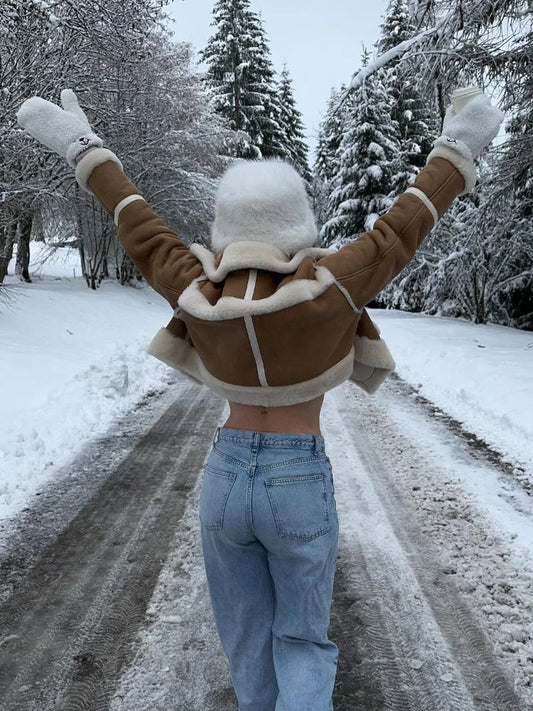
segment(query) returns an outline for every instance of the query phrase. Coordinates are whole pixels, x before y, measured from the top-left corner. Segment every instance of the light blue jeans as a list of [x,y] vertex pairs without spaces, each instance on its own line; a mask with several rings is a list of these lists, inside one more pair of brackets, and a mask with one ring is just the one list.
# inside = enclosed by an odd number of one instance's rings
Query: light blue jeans
[[221,642],[230,662],[232,680],[241,711],[331,711],[338,649],[327,637],[337,551],[338,527],[331,467],[321,436],[294,434],[261,433],[219,427],[204,471],[200,502],[203,553],[212,605]]

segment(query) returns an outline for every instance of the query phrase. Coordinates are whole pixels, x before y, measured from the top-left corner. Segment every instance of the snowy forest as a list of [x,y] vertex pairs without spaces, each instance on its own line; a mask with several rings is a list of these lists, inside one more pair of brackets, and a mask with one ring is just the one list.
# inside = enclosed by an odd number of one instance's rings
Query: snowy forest
[[16,124],[15,113],[23,100],[34,94],[56,101],[62,88],[74,87],[95,130],[121,159],[127,172],[149,201],[186,242],[207,240],[217,179],[230,159],[280,157],[291,162],[306,180],[317,217],[322,246],[340,246],[370,227],[416,176],[440,131],[450,92],[458,86],[477,85],[483,88],[506,112],[505,130],[478,162],[479,182],[474,192],[459,199],[423,245],[412,263],[382,293],[373,306],[457,317],[533,330],[533,179],[531,166],[533,151],[533,54],[532,11],[528,0],[391,0],[382,22],[380,40],[362,51],[361,62],[344,86],[334,87],[319,130],[316,157],[309,156],[302,116],[297,108],[289,66],[275,72],[264,23],[249,0],[219,0],[214,3],[211,37],[197,58],[194,47],[173,38],[163,0],[96,0],[87,4],[72,0],[3,0],[0,6],[0,301],[9,300],[10,284],[2,285],[16,245],[16,275],[25,282],[32,280],[28,269],[32,240],[44,241],[51,252],[68,243],[77,246],[87,286],[93,289],[109,278],[133,286],[140,277],[117,241],[115,227],[99,206],[76,186],[70,167],[28,138]]
[[314,192],[324,245],[341,244],[371,227],[374,221],[409,184],[425,161],[433,140],[440,132],[450,93],[458,86],[477,85],[484,89],[506,112],[505,132],[478,162],[479,182],[474,192],[459,199],[421,247],[413,261],[380,295],[375,305],[453,317],[463,317],[478,323],[490,322],[531,330],[533,326],[533,192],[532,158],[533,154],[533,42],[531,5],[526,2],[478,0],[412,2],[392,0],[382,24],[382,35],[372,53],[390,58],[386,64],[373,60],[370,50],[363,51],[362,69],[347,87],[333,89],[325,119],[321,127],[314,174]]

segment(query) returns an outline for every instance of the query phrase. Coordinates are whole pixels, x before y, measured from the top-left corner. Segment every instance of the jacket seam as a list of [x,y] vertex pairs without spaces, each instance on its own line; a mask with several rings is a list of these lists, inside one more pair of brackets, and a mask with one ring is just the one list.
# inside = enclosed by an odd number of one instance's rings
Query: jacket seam
[[[418,217],[421,211],[425,210],[429,211],[427,207],[423,203],[409,222],[397,236],[395,241],[387,251],[382,255],[380,259],[363,268],[338,278],[342,283],[342,281],[353,278],[355,276],[362,274],[368,270],[380,265],[390,252],[394,250],[400,241],[400,239]],[[459,173],[456,168],[454,171],[436,191],[431,196],[427,196],[430,201],[433,202],[433,198],[437,197],[440,193],[448,184],[455,177],[455,173]]]

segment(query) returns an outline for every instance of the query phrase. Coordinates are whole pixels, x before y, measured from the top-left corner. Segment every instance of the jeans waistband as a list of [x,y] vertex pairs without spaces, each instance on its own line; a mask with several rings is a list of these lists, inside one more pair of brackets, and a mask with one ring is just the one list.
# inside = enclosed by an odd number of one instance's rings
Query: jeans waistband
[[317,453],[325,453],[325,442],[323,436],[319,435],[292,433],[279,433],[259,432],[229,428],[219,427],[215,433],[213,441],[215,443],[219,440],[237,442],[251,446],[253,445],[265,447],[291,447],[305,449],[312,449]]

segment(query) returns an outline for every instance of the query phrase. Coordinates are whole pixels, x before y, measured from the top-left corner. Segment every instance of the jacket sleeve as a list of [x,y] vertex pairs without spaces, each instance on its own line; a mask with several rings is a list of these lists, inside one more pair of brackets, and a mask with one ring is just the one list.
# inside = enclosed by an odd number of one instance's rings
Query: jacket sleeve
[[333,254],[320,259],[318,263],[331,271],[339,283],[347,290],[356,306],[361,308],[374,298],[412,259],[420,244],[455,199],[464,190],[464,178],[454,165],[445,159],[438,157],[430,160],[420,172],[414,184],[403,193],[388,212],[377,219],[372,230],[365,233]]
[[[129,180],[123,172],[119,162],[111,152],[106,152],[110,158],[100,163],[107,155],[94,151],[92,155],[88,154],[81,172],[77,169],[78,182],[95,196],[109,214],[114,216],[118,206],[124,205],[120,211],[116,220],[118,227],[118,236],[124,248],[150,286],[164,297],[175,308],[180,294],[194,279],[202,274],[202,265],[177,236],[151,208],[145,200],[140,198],[138,189]],[[130,196],[137,196],[132,201]]]

